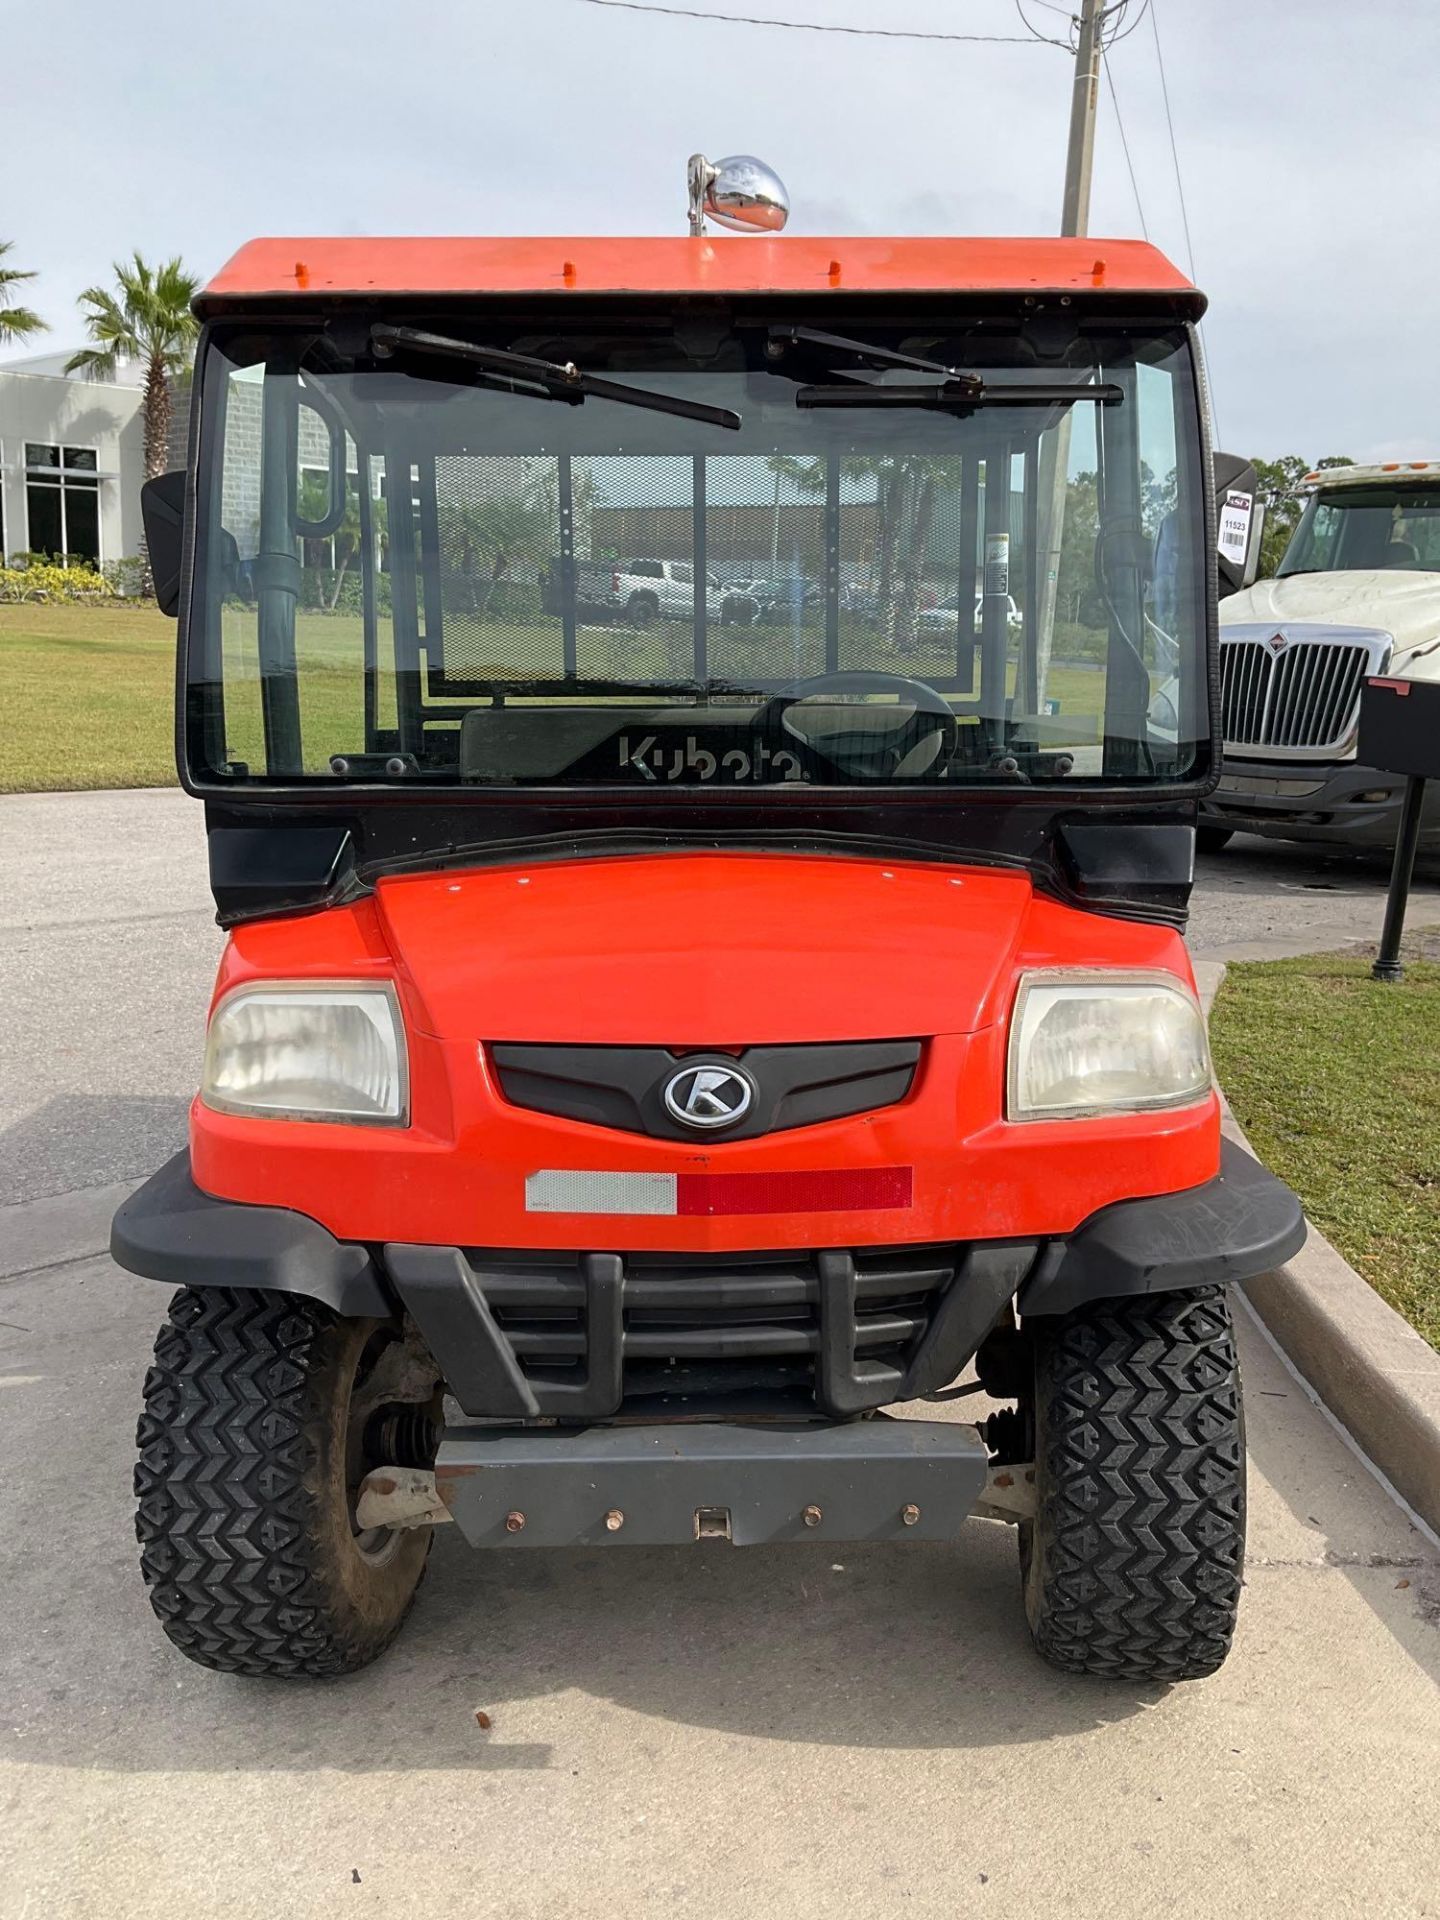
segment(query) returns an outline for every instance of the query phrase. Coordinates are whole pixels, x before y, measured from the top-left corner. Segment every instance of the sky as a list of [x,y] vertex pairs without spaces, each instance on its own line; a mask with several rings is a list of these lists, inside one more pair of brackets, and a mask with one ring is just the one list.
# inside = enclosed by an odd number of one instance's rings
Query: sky
[[[823,234],[1045,234],[1058,226],[1073,66],[1060,47],[867,38],[662,17],[563,0],[205,0],[147,0],[143,20],[109,0],[31,0],[5,10],[5,67],[26,82],[4,90],[8,192],[0,202],[0,237],[16,243],[6,263],[39,272],[21,296],[51,323],[48,349],[81,342],[75,296],[134,248],[208,276],[244,239],[258,235],[683,233],[686,155],[757,152],[782,174],[792,198],[791,232]],[[1149,0],[1130,0],[1128,35],[1111,49],[1100,111],[1090,232],[1105,237],[1150,234],[1210,295],[1205,337],[1220,444],[1251,456],[1440,457],[1437,297],[1440,293],[1440,0]],[[1025,35],[1016,0],[674,0],[721,11],[921,32]],[[1189,235],[1173,163],[1151,22],[1160,29]],[[1068,15],[1051,0],[1022,0],[1031,24],[1064,39]],[[1138,187],[1139,207],[1120,139],[1117,102]]]

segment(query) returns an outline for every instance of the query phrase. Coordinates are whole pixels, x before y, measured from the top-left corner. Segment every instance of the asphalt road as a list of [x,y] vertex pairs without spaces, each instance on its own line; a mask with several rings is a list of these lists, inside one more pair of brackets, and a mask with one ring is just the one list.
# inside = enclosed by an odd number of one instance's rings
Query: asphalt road
[[[1168,1691],[1063,1680],[1027,1650],[1009,1529],[976,1520],[953,1548],[538,1552],[498,1564],[442,1534],[408,1632],[384,1663],[345,1684],[294,1689],[203,1674],[170,1650],[150,1616],[137,1571],[128,1492],[134,1417],[164,1290],[117,1271],[100,1252],[114,1199],[180,1142],[219,937],[211,922],[198,808],[173,793],[0,799],[0,1277],[0,1510],[8,1543],[0,1656],[0,1915],[60,1916],[492,1913],[498,1916],[959,1914],[1440,1916],[1440,1836],[1433,1791],[1440,1736],[1440,1555],[1314,1406],[1248,1319],[1242,1327],[1251,1459],[1251,1554],[1238,1647],[1214,1681]],[[1202,872],[1191,939],[1210,955],[1374,935],[1384,866],[1237,841]],[[1419,894],[1416,917],[1440,920],[1440,887]]]

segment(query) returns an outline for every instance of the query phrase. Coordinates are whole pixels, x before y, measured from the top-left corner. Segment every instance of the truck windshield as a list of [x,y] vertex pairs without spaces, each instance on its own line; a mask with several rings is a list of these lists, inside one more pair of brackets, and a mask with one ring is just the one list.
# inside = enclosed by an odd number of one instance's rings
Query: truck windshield
[[1297,573],[1348,570],[1400,569],[1405,571],[1440,572],[1440,487],[1419,488],[1402,485],[1369,484],[1350,488],[1325,489],[1311,495],[1277,572],[1278,578]]
[[188,618],[187,752],[195,780],[229,787],[409,783],[445,787],[857,787],[1185,783],[1205,771],[1209,744],[1206,562],[1194,367],[1183,327],[1121,332],[1076,321],[1035,341],[1014,318],[847,330],[841,339],[728,315],[641,324],[469,324],[452,314],[405,329],[341,320],[294,329],[217,326],[204,349],[195,575]]

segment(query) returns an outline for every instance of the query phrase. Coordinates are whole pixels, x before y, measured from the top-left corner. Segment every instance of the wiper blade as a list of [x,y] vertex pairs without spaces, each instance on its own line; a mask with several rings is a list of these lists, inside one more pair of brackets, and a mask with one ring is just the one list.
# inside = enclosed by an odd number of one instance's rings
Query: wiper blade
[[370,329],[371,345],[379,358],[389,358],[400,350],[470,363],[480,381],[528,396],[579,404],[590,396],[738,431],[743,423],[739,413],[665,393],[618,383],[583,372],[571,362],[561,363],[405,327],[376,323]]
[[876,367],[895,367],[941,375],[949,381],[978,388],[982,383],[979,377],[962,369],[930,359],[911,355],[863,341],[801,326],[771,326],[768,336],[768,358],[779,358],[786,343],[815,345],[846,353]]
[[868,408],[905,407],[938,410],[969,410],[983,406],[1056,406],[1085,401],[1108,406],[1124,400],[1123,388],[1113,384],[1049,383],[988,383],[971,374],[961,380],[945,381],[937,385],[886,385],[855,382],[838,385],[814,385],[797,389],[795,401],[798,408]]

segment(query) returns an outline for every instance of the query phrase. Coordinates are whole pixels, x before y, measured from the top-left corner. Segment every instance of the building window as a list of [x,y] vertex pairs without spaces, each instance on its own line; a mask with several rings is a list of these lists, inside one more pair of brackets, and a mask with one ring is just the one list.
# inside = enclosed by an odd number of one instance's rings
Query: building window
[[71,558],[100,566],[99,473],[95,449],[26,442],[25,452],[28,550],[56,557],[67,563]]

